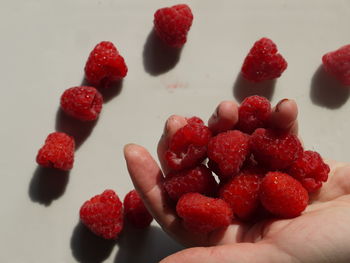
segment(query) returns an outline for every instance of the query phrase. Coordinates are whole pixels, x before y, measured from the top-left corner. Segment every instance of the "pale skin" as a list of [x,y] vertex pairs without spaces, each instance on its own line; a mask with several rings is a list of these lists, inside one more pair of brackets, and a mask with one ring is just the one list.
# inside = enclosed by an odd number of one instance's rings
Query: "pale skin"
[[[145,148],[134,144],[125,145],[124,154],[130,175],[136,189],[140,194],[149,210],[164,231],[183,245],[190,247],[167,257],[160,263],[193,263],[197,262],[214,263],[324,263],[350,263],[350,165],[333,161],[327,161],[331,169],[328,181],[323,186],[321,190],[311,196],[310,204],[301,216],[291,219],[270,219],[251,224],[234,221],[227,229],[215,231],[207,234],[196,235],[184,229],[173,208],[168,206],[163,197],[161,186],[164,172],[168,170],[162,158],[169,140],[176,131],[187,123],[184,117],[173,115],[167,121],[158,148],[159,165]],[[297,104],[292,100],[282,100],[272,111],[269,126],[285,129],[297,134]],[[218,107],[208,122],[209,127],[216,131],[222,131],[234,126],[238,119],[238,105],[230,101],[223,101]]]

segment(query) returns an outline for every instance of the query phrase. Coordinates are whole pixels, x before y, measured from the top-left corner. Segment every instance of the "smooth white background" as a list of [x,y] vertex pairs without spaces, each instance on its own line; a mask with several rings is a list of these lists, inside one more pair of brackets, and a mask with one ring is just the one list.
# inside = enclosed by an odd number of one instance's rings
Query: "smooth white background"
[[[145,145],[155,157],[157,142],[166,119],[170,114],[195,115],[207,120],[220,100],[241,100],[244,96],[256,93],[269,97],[273,104],[284,98],[294,98],[299,106],[300,133],[306,148],[319,151],[323,156],[343,161],[349,161],[349,92],[327,77],[319,68],[323,54],[349,43],[350,2],[346,0],[292,0],[266,0],[262,1],[242,0],[205,0],[181,1],[190,4],[194,14],[194,22],[188,36],[188,41],[180,54],[167,54],[159,50],[159,44],[151,34],[153,15],[156,9],[178,3],[173,1],[155,0],[142,1],[130,0],[81,0],[75,1],[20,0],[2,2],[0,10],[0,29],[1,35],[0,54],[1,100],[0,106],[2,121],[0,128],[1,145],[0,150],[1,199],[0,222],[0,262],[58,262],[133,262],[156,262],[182,248],[163,233],[155,224],[146,231],[127,230],[116,243],[103,242],[93,236],[78,224],[78,211],[84,201],[108,188],[114,189],[122,199],[132,187],[122,154],[123,145],[130,142]],[[96,44],[103,40],[113,41],[127,62],[129,72],[121,87],[107,92],[108,99],[96,125],[74,123],[58,113],[60,95],[66,88],[82,84],[84,65],[89,53]],[[288,68],[276,83],[266,83],[254,88],[238,77],[243,59],[254,42],[264,36],[273,39],[288,62]],[[71,131],[80,136],[80,146],[76,152],[74,167],[67,178],[42,173],[35,163],[35,156],[47,135],[57,129]]]

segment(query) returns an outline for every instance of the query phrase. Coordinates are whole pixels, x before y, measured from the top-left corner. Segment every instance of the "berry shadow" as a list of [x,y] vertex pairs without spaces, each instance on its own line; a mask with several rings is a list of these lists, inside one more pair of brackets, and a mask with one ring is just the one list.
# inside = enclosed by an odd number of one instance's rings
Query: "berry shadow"
[[146,72],[153,76],[157,76],[161,74],[165,73],[175,67],[179,60],[181,54],[182,48],[172,48],[168,46],[158,37],[153,29],[148,36],[145,45],[144,43],[143,56],[143,62],[144,68]]
[[[116,241],[112,240],[106,240],[95,235],[89,230],[80,222],[79,222],[74,229],[71,238],[70,242],[70,246],[72,254],[77,261],[83,263],[97,263],[102,262],[109,257],[112,251]],[[123,262],[129,262],[128,260]]]
[[[108,84],[107,87],[102,87],[98,88],[98,91],[102,94],[104,103],[107,103],[120,94],[123,86],[123,79],[120,80],[116,81],[115,81]],[[84,76],[80,86],[91,86]]]
[[76,151],[90,135],[98,120],[98,119],[94,121],[85,121],[87,122],[80,121],[71,117],[66,114],[59,108],[58,109],[56,115],[56,121],[55,128],[57,132],[62,132],[66,133],[71,136],[75,139],[75,143]]
[[114,263],[122,263],[126,262],[131,263],[142,263],[146,262],[150,263],[154,263],[158,262],[165,257],[170,255],[183,249],[183,247],[174,241],[162,230],[158,227],[154,226],[151,226],[145,229],[136,229],[131,226],[127,226],[124,230],[118,241],[119,247]]
[[238,102],[242,102],[245,98],[253,95],[257,95],[262,96],[266,98],[271,101],[274,92],[276,81],[276,79],[270,80],[265,81],[257,83],[248,81],[243,77],[241,73],[237,76],[237,77],[233,86],[233,94],[236,99]]
[[348,99],[350,94],[350,90],[348,86],[343,85],[336,79],[325,71],[322,65],[320,65],[314,74],[312,78],[311,84],[310,95],[311,101],[316,105],[328,108],[329,109],[335,109],[340,108],[344,104],[345,104]]
[[46,168],[38,166],[35,171],[29,185],[29,189],[28,193],[30,198],[33,202],[37,202],[46,206],[49,206],[53,200],[57,199],[65,193],[66,186],[69,180],[69,171],[63,171],[51,168]]

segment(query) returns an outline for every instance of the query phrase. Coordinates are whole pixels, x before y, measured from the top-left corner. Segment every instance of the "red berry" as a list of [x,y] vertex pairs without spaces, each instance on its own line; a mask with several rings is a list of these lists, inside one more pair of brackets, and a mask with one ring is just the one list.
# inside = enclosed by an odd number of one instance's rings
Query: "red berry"
[[350,85],[350,45],[346,45],[334,51],[328,53],[323,56],[322,59],[324,68],[328,73],[332,75],[339,80],[342,84],[346,85]]
[[125,77],[128,70],[123,57],[119,53],[113,43],[107,41],[103,41],[95,46],[95,47],[90,54],[85,66],[85,75],[87,80],[91,85],[95,86],[99,86],[106,87],[112,82],[119,80]]
[[263,97],[255,95],[256,96],[251,96],[246,98],[242,103],[239,108],[238,112],[239,116],[239,120],[237,125],[237,129],[241,130],[243,132],[250,134],[254,132],[258,128],[265,128],[271,113],[271,106],[269,100]]
[[82,86],[78,87],[68,88],[61,96],[61,107],[64,112],[69,115],[80,120],[85,121],[91,121],[97,119],[102,108],[103,100],[102,96],[95,88],[86,86]]
[[168,7],[157,10],[154,15],[154,24],[155,30],[158,35],[167,45],[178,48],[183,46],[185,43],[187,38],[187,34],[190,29],[193,20],[193,16],[191,10],[188,5],[184,4],[180,4],[170,7]]
[[123,230],[123,211],[122,204],[119,198],[113,190],[106,190],[101,194],[95,196],[83,204],[80,210],[80,218],[83,224],[93,232],[93,233],[106,239],[113,239],[117,238],[119,233]]
[[204,165],[200,165],[192,169],[173,174],[169,174],[164,183],[164,188],[170,197],[172,199],[176,201],[183,195],[187,193],[194,192],[199,193],[205,195],[212,195],[216,192],[217,184],[210,170]]
[[287,67],[287,63],[283,57],[279,54],[276,46],[274,42],[267,38],[262,38],[256,42],[250,51],[245,59],[241,70],[243,77],[250,81],[257,82],[274,79],[280,77],[281,75]]
[[128,221],[129,222],[136,227],[140,228],[144,228],[148,226],[149,226],[153,219],[152,215],[149,213],[142,200],[136,190],[132,190],[125,196],[123,204],[124,204],[124,212],[125,216]]
[[212,166],[216,167],[216,170],[219,170],[218,176],[222,179],[227,179],[237,174],[245,160],[249,157],[250,150],[249,149],[249,136],[237,130],[234,130],[221,133],[214,137],[209,141],[208,148],[208,155],[209,159],[213,162]]
[[306,207],[308,203],[308,194],[304,187],[301,184],[301,183],[292,177],[284,173],[278,172],[269,172],[266,176],[262,181],[260,188],[260,199],[262,204],[268,211],[277,216],[285,218],[292,218],[298,216]]
[[44,167],[49,167],[58,169],[66,171],[72,169],[74,161],[74,156],[75,144],[74,139],[70,136],[64,133],[58,132],[53,133],[49,134],[45,141],[44,146],[39,150],[37,155],[36,160],[38,164]]
[[252,134],[251,139],[251,149],[255,159],[259,164],[264,166],[272,170],[283,169],[288,167],[302,154],[303,150],[302,146],[298,138],[294,135],[283,131],[267,129],[259,128]]
[[226,202],[221,199],[212,198],[204,196],[198,193],[187,193],[180,198],[177,204],[176,209],[177,213],[183,220],[184,226],[189,230],[194,232],[205,233],[229,226],[231,222],[233,217],[233,213],[230,207]]
[[327,181],[330,170],[329,166],[323,162],[322,158],[317,152],[309,151],[305,151],[291,166],[288,170],[288,173],[296,179],[301,182],[304,187],[310,192],[314,192],[322,186],[322,182],[326,182]]
[[253,215],[257,208],[259,204],[259,189],[261,180],[260,175],[252,174],[245,172],[233,178],[220,189],[220,197],[228,203],[231,207],[235,216],[239,217],[241,219],[249,219]]
[[165,154],[165,159],[168,165],[172,170],[177,171],[193,167],[202,162],[206,157],[207,146],[208,142],[211,137],[211,132],[207,126],[205,126],[202,120],[196,117],[193,117],[187,120],[187,125],[181,128],[175,133],[171,139],[169,144],[169,148]]

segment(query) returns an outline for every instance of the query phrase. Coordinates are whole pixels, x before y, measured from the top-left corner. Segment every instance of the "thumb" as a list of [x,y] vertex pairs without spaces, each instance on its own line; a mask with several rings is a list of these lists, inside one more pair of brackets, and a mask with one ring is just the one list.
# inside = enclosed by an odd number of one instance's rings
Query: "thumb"
[[196,263],[200,262],[204,263],[255,263],[278,262],[293,262],[293,257],[279,249],[274,245],[266,243],[239,243],[237,244],[226,245],[211,247],[199,247],[186,249],[169,256],[162,260],[160,263]]

